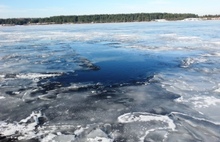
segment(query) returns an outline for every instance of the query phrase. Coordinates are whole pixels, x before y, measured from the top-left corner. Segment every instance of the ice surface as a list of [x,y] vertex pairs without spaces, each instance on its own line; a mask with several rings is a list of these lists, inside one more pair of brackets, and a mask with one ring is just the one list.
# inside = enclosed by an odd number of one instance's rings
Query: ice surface
[[61,75],[59,74],[41,74],[35,73],[32,73],[28,74],[20,74],[16,75],[17,78],[26,79],[30,79],[43,78],[41,79],[45,78],[57,76]]
[[87,135],[87,141],[90,142],[95,142],[99,141],[106,142],[113,142],[113,140],[109,138],[108,137],[103,131],[99,129],[96,129],[94,130]]
[[156,121],[160,121],[164,123],[167,123],[168,127],[166,128],[173,130],[175,130],[176,127],[172,120],[167,116],[163,116],[147,113],[139,112],[136,112],[132,113],[128,113],[118,117],[118,121],[121,123],[125,123],[138,122],[143,122]]
[[[53,137],[53,136],[47,139],[51,140],[49,141],[62,142],[70,142],[75,141],[75,135],[61,135],[57,136]],[[43,140],[46,141],[48,140]]]
[[211,97],[207,96],[208,97],[204,96],[199,96],[195,97],[188,100],[191,101],[195,106],[196,107],[200,108],[209,107],[210,105],[214,105],[214,106],[218,104],[220,104],[220,99],[213,97],[215,96],[209,96]]
[[0,99],[5,99],[5,97],[4,96],[0,96]]
[[[176,126],[173,121],[172,119],[171,119],[167,116],[158,115],[142,112],[132,112],[134,113],[129,113],[122,115],[118,117],[118,121],[121,123],[127,123],[144,122],[153,123],[155,126],[155,128],[153,129],[146,130],[145,134],[140,137],[140,141],[145,141],[145,137],[146,139],[150,133],[153,132],[165,131],[165,133],[163,133],[162,140],[166,139],[169,130],[174,131],[175,131]],[[159,123],[163,122],[162,123],[162,124]],[[165,124],[165,125],[163,124],[164,122]],[[154,124],[155,123],[157,124]]]
[[219,21],[197,21],[185,22],[156,22],[96,24],[49,25],[1,27],[0,32],[0,134],[0,139],[4,141],[16,140],[31,141],[104,141],[108,142],[117,141],[127,142],[150,141],[208,141],[219,142],[220,98],[219,94],[220,90],[220,70]]
[[87,141],[90,142],[100,142],[98,141],[105,142],[113,142],[113,140],[107,138],[99,137],[98,136],[94,138],[88,138]]
[[220,88],[219,88],[215,90],[215,92],[219,92],[220,94]]
[[[11,123],[1,122],[0,125],[1,127],[0,132],[5,136],[11,136],[18,133],[18,135],[19,135],[17,139],[19,140],[26,139],[30,139],[36,137],[35,132],[36,126],[41,125],[42,118],[45,119],[46,119],[44,115],[40,112],[32,112],[32,114],[28,117],[24,119],[23,119],[19,122],[13,123],[15,124]],[[39,120],[41,119],[41,121]]]

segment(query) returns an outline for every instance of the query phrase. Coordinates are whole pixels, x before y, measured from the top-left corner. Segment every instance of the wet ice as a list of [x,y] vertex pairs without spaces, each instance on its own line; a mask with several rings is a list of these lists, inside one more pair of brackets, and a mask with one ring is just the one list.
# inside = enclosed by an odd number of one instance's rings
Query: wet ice
[[219,25],[219,21],[201,21],[199,22],[177,22],[155,23],[138,23],[67,25],[28,26],[0,27],[0,82],[0,139],[5,141],[16,140],[51,141],[124,141],[128,142],[145,141],[197,141],[219,141],[220,115],[218,111],[220,102],[219,91],[220,86],[219,65]]

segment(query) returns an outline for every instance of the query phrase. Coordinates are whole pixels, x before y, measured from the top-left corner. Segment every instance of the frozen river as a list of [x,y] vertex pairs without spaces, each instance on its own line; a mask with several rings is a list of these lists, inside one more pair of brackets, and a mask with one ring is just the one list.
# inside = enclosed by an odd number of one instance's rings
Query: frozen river
[[197,21],[195,22],[159,22],[137,23],[97,24],[64,25],[24,26],[0,27],[0,141],[39,141],[46,142],[50,141],[61,142],[75,141],[80,142],[174,142],[193,142],[197,141],[206,142],[220,142],[220,136],[220,21]]

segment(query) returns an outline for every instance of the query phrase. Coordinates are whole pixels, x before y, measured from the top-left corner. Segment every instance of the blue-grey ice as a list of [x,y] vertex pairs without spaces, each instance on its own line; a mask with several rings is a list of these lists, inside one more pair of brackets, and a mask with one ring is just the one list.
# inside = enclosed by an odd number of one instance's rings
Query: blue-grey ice
[[177,21],[175,22],[157,22],[93,24],[45,25],[0,27],[0,141],[37,141],[47,142],[51,141],[60,142],[95,142],[99,141],[108,142],[145,142],[150,141],[159,142],[184,141],[220,142],[220,136],[220,41],[220,21]]

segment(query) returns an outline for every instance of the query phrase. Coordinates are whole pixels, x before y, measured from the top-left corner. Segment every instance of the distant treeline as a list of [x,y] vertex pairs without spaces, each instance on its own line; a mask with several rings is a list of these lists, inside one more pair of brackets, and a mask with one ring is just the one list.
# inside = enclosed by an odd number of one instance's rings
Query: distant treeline
[[6,24],[15,25],[37,24],[55,24],[74,23],[106,23],[125,22],[133,22],[150,21],[159,19],[174,20],[181,20],[187,18],[197,18],[200,16],[193,14],[183,14],[163,13],[138,13],[136,14],[111,14],[91,15],[71,16],[56,16],[45,18],[18,18],[4,19],[0,19],[0,24],[2,25]]
[[211,18],[220,17],[220,15],[203,15],[205,16],[201,16],[204,17]]

